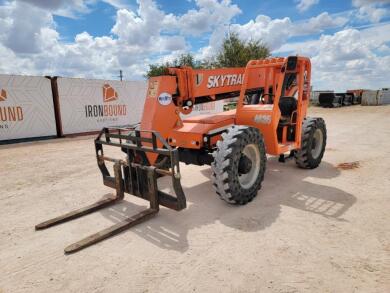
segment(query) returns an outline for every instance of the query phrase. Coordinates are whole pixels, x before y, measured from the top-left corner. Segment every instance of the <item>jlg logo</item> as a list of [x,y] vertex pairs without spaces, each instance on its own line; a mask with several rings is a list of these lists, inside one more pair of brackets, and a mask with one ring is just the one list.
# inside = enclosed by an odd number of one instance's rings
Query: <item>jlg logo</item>
[[[18,106],[7,106],[1,107],[0,105],[0,122],[21,121],[23,120],[23,111],[22,107]],[[3,89],[1,89],[0,94],[0,102],[3,102],[7,100],[7,92]],[[0,124],[0,128],[3,128],[2,124],[1,126]]]
[[244,75],[245,74],[230,74],[226,75],[222,75],[210,76],[208,78],[207,88],[213,88],[225,86],[231,86],[238,85],[243,83]]

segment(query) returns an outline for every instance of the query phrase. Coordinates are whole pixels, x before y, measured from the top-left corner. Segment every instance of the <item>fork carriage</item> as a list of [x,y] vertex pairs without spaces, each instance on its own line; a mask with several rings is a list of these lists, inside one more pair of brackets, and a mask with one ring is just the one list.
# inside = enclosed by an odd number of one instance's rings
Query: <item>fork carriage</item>
[[[152,217],[159,212],[159,205],[178,211],[186,208],[186,199],[180,181],[181,176],[180,173],[178,150],[173,148],[163,139],[159,133],[152,131],[143,131],[135,129],[135,127],[112,127],[110,128],[103,128],[95,140],[95,147],[98,166],[102,174],[104,185],[115,189],[116,193],[110,197],[101,199],[91,205],[78,209],[36,225],[36,230],[42,230],[86,215],[119,202],[124,199],[124,194],[127,193],[149,201],[149,208],[136,214],[126,219],[121,222],[89,236],[65,248],[65,253],[70,253],[75,252],[121,232]],[[157,167],[135,162],[134,158],[136,154],[156,154],[171,165],[163,169]],[[172,184],[176,197],[169,194],[158,189],[157,179],[162,176],[170,176],[172,180]],[[108,146],[119,147],[127,154],[126,159],[115,159],[105,155],[103,149],[103,145]],[[113,163],[113,177],[110,173],[106,165],[106,161]]]

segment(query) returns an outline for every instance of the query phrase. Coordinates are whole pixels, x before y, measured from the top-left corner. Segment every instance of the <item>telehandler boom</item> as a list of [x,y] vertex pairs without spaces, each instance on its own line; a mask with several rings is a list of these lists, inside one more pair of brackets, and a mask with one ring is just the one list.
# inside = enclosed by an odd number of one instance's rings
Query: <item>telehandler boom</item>
[[[95,140],[96,158],[105,185],[116,189],[116,195],[99,201],[91,205],[39,224],[35,229],[43,229],[87,214],[122,200],[125,192],[150,201],[150,208],[115,225],[84,239],[65,248],[65,253],[74,252],[116,234],[149,218],[157,213],[160,205],[179,211],[186,207],[186,200],[180,181],[181,176],[179,162],[198,165],[211,165],[212,173],[212,183],[219,197],[230,204],[242,205],[248,203],[257,195],[264,177],[266,166],[266,154],[280,157],[279,161],[284,162],[286,153],[295,160],[298,167],[309,169],[316,168],[322,160],[326,143],[326,127],[323,118],[306,118],[310,92],[311,64],[309,58],[297,56],[249,61],[245,68],[195,69],[189,67],[169,68],[165,75],[150,78],[141,124],[125,127],[104,128]],[[203,115],[185,118],[187,114],[192,113],[193,105],[238,97],[236,109],[210,115]],[[170,175],[175,196],[159,190],[157,178]],[[106,156],[103,151],[103,146],[117,146],[127,155],[122,159],[116,159]],[[113,163],[113,177],[108,170],[105,162]]]

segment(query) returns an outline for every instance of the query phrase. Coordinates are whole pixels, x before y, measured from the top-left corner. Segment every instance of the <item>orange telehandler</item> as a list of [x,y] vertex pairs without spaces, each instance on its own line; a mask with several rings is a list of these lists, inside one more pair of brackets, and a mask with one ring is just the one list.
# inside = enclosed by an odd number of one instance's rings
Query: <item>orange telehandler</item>
[[[165,75],[150,78],[141,124],[128,127],[104,128],[95,140],[97,162],[105,185],[116,189],[116,194],[93,204],[39,224],[35,229],[43,229],[87,214],[122,200],[125,192],[150,201],[149,208],[115,225],[64,248],[66,253],[74,252],[116,234],[149,218],[157,213],[160,205],[179,211],[186,207],[186,200],[180,181],[181,176],[179,162],[198,165],[211,164],[212,174],[212,183],[219,197],[230,204],[242,205],[248,203],[257,195],[264,177],[266,166],[266,154],[279,156],[279,161],[284,162],[286,153],[295,160],[299,167],[309,169],[316,168],[322,160],[326,143],[326,127],[323,118],[306,118],[310,92],[311,64],[308,58],[297,56],[249,61],[245,68],[202,69],[196,70],[188,67],[176,68],[168,68]],[[184,118],[196,104],[211,102],[238,96],[237,108],[221,113]],[[159,190],[157,179],[162,176],[171,176],[175,196]],[[116,159],[106,156],[103,151],[103,146],[118,146],[126,155],[124,159]],[[109,171],[105,162],[113,163],[113,177]]]

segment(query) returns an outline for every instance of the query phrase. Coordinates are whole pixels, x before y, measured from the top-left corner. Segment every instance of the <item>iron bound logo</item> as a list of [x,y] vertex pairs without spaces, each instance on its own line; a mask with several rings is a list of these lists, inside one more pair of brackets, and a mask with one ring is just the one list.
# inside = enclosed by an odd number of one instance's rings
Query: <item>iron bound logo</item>
[[[21,106],[15,106],[13,105],[7,106],[0,104],[0,122],[13,122],[22,121],[23,119],[23,110]],[[1,89],[0,92],[0,102],[7,102],[7,93],[5,89]],[[8,128],[8,124],[0,124],[0,128]]]
[[7,94],[5,90],[3,89],[1,89],[0,96],[0,101],[5,101],[7,98]]
[[118,99],[118,95],[116,91],[115,91],[113,87],[112,87],[108,84],[104,84],[103,87],[103,102],[108,102],[113,101]]
[[124,104],[118,104],[119,98],[118,94],[112,86],[108,84],[104,84],[102,88],[103,100],[103,104],[95,105],[85,105],[85,112],[86,118],[99,118],[98,122],[107,121],[115,121],[121,116],[126,116],[127,112],[127,106]]

